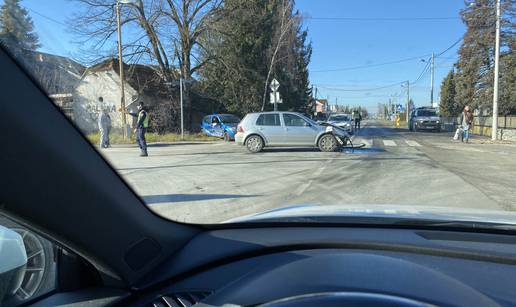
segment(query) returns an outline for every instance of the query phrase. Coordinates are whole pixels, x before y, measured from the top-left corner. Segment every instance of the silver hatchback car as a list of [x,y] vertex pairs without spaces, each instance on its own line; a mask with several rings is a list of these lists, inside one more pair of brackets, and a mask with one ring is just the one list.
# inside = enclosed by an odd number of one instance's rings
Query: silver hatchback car
[[238,125],[235,140],[237,144],[246,146],[249,151],[253,153],[259,152],[266,146],[274,146],[289,147],[300,146],[305,147],[309,146],[317,147],[322,151],[335,151],[341,146],[347,144],[349,137],[349,133],[343,129],[329,124],[318,124],[305,116],[301,114],[292,112],[261,112],[247,114]]

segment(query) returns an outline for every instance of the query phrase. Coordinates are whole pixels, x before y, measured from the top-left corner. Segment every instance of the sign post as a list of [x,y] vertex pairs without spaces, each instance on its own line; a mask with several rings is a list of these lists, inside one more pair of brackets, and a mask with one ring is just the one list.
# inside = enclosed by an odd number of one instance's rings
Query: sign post
[[273,91],[270,94],[270,103],[274,104],[274,111],[277,111],[277,105],[278,103],[282,103],[282,98],[281,100],[280,94],[278,90],[280,86],[280,83],[275,79],[273,79],[270,85],[270,89]]

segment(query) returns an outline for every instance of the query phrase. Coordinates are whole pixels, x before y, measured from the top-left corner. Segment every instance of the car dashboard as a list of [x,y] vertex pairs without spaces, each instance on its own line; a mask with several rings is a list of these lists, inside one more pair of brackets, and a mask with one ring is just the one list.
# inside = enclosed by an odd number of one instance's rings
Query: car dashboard
[[271,228],[256,228],[215,230],[204,232],[192,240],[181,252],[161,266],[159,271],[149,275],[134,288],[132,293],[119,296],[111,305],[124,306],[269,306],[432,306],[516,306],[516,240],[512,235],[419,229],[320,227],[275,227]]

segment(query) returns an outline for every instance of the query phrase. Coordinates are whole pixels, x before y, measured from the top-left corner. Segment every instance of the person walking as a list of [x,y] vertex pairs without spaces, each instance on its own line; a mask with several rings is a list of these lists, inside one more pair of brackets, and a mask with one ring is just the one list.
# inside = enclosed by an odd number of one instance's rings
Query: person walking
[[461,141],[464,142],[469,143],[469,133],[473,123],[473,115],[471,110],[469,106],[465,106],[460,118],[460,124],[462,132],[461,135]]
[[[105,107],[102,107],[102,109],[99,115],[98,123],[100,134],[100,144],[99,144],[101,148],[108,148],[110,143],[109,140],[109,134],[111,127],[111,120],[109,116]],[[102,97],[100,97],[98,101],[102,102]]]
[[141,152],[140,157],[144,157],[148,156],[147,150],[147,146],[145,136],[146,131],[148,127],[149,121],[149,117],[147,111],[145,110],[143,101],[138,104],[138,113],[127,113],[130,115],[137,118],[136,129],[135,128],[136,136],[136,141],[140,148]]

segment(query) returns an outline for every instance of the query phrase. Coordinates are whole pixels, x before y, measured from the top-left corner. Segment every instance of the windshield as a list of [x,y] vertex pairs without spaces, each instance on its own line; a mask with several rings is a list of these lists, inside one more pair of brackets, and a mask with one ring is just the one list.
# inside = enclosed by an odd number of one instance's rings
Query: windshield
[[331,121],[349,121],[349,117],[345,115],[331,115],[328,120]]
[[[153,212],[176,222],[208,224],[239,220],[273,211],[276,217],[308,214],[345,217],[351,213],[366,214],[379,210],[395,215],[405,210],[423,218],[427,212],[460,218],[470,213],[489,221],[494,213],[516,211],[516,37],[516,3],[512,0],[502,0],[498,54],[495,1],[405,0],[322,1],[300,0],[53,0],[0,0],[0,43],[92,145]],[[35,126],[46,120],[33,113]],[[24,101],[2,101],[24,108]],[[435,120],[418,120],[417,116],[438,116]]]
[[219,115],[220,120],[224,123],[227,124],[238,124],[240,121],[241,120],[237,117],[233,115]]
[[435,111],[431,110],[421,110],[417,112],[417,116],[426,116],[428,117],[433,116],[437,116],[437,113]]

